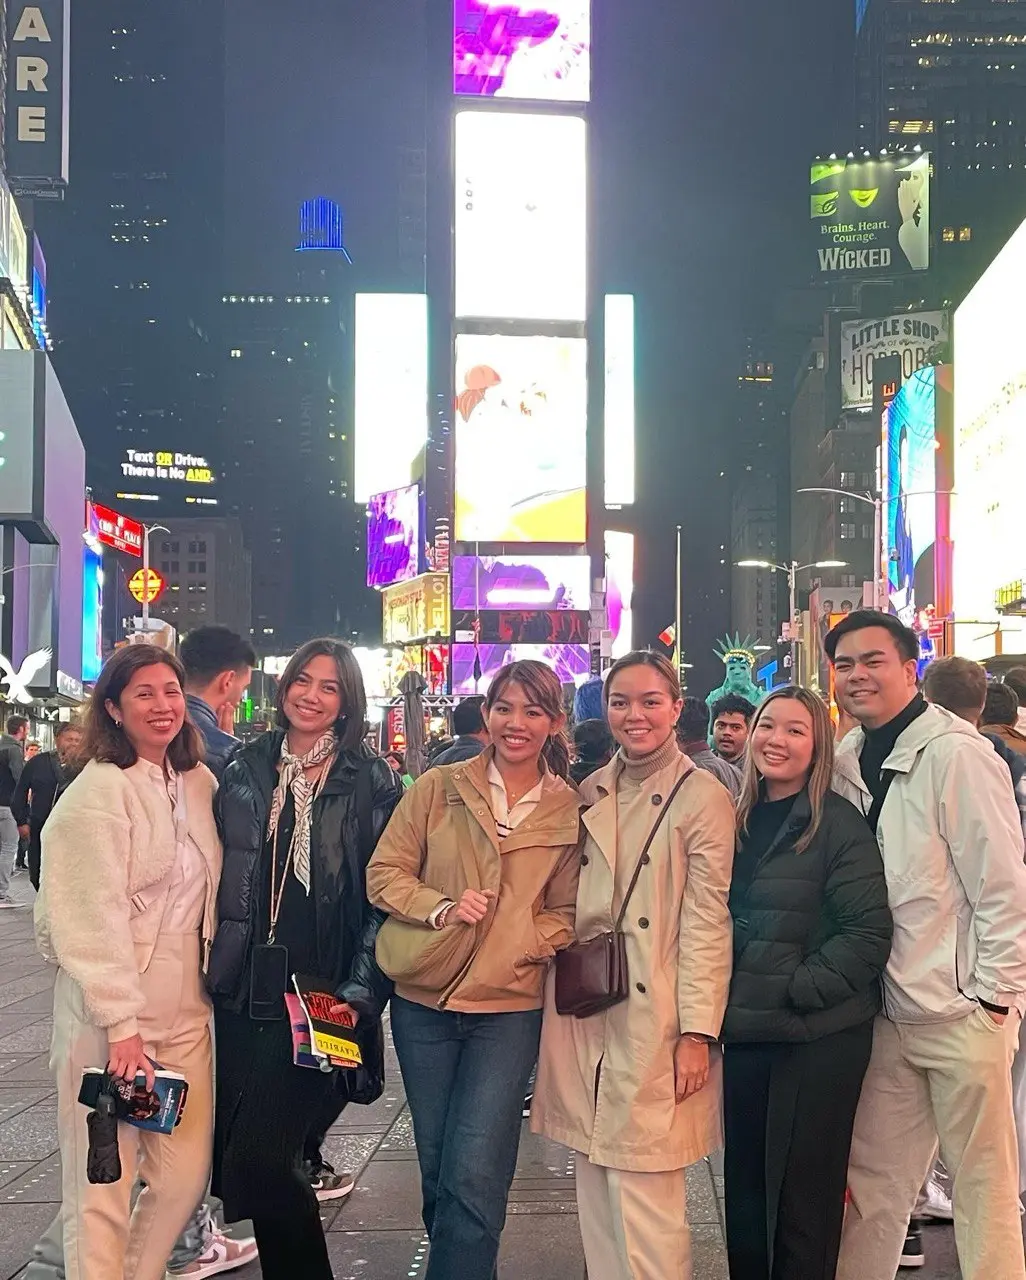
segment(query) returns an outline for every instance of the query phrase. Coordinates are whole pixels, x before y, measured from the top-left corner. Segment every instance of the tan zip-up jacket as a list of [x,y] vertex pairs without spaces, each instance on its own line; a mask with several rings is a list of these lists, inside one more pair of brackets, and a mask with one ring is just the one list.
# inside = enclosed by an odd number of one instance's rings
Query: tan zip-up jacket
[[[377,959],[384,972],[394,979],[398,996],[416,1003],[460,1012],[489,1013],[535,1010],[542,1007],[545,976],[552,956],[574,940],[574,914],[580,863],[580,797],[566,782],[546,773],[542,796],[535,810],[500,844],[491,808],[487,770],[494,753],[490,748],[472,760],[427,771],[404,796],[378,844],[367,870],[367,890],[370,902],[390,915],[378,936]],[[447,898],[457,902],[466,888],[496,891],[489,915],[476,928],[457,922],[437,931],[429,921],[434,912]]]

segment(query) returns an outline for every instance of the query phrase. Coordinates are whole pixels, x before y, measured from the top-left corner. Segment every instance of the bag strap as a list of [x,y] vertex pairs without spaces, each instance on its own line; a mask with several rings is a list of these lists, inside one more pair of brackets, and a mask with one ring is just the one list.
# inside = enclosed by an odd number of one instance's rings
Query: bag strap
[[666,799],[659,813],[639,856],[638,862],[627,890],[616,921],[614,931],[620,933],[630,901],[639,879],[641,871],[647,860],[647,854],[676,796],[690,776],[697,770],[693,764],[676,783]]

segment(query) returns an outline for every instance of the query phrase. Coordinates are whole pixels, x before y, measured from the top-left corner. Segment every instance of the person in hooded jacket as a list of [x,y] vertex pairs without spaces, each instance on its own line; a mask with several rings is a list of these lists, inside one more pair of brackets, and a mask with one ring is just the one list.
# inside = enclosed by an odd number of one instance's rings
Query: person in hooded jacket
[[738,841],[729,902],[734,928],[734,966],[723,1029],[726,1229],[730,1280],[833,1280],[841,1238],[849,1148],[862,1081],[871,1055],[874,1018],[881,1008],[880,979],[890,951],[892,930],[882,858],[869,826],[854,806],[832,792],[833,730],[824,702],[806,689],[787,687],[770,694],[754,716],[738,810]]
[[[335,640],[314,640],[298,650],[279,681],[278,728],[240,750],[226,770],[215,808],[225,847],[225,871],[218,900],[219,923],[210,958],[208,982],[214,1001],[218,1052],[213,1188],[224,1202],[228,1221],[252,1218],[265,1280],[330,1280],[332,1274],[316,1197],[304,1169],[304,1149],[346,1101],[371,1102],[382,1093],[384,1066],[381,1016],[392,989],[373,958],[375,938],[383,916],[367,903],[365,866],[401,794],[401,784],[389,765],[363,745],[367,697],[352,649]],[[364,1064],[358,1069],[326,1073],[296,1067],[284,995],[296,973],[325,983],[354,1016]]]

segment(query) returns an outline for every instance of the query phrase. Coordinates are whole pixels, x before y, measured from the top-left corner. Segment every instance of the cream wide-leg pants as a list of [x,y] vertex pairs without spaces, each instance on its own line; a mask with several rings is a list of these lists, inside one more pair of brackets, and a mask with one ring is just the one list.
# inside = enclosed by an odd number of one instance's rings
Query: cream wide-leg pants
[[[81,988],[61,969],[55,982],[52,1062],[58,1088],[58,1131],[62,1163],[64,1248],[66,1280],[164,1280],[166,1264],[175,1242],[206,1189],[212,1154],[213,1096],[210,1006],[202,985],[199,936],[191,934],[162,936],[141,982],[147,1005],[140,1017],[140,1031],[147,1053],[164,1067],[184,1074],[190,1086],[182,1121],[170,1136],[144,1132],[128,1124],[118,1125],[122,1176],[116,1184],[94,1185],[87,1181],[88,1110],[77,1101],[83,1072],[86,1067],[107,1066],[108,1034],[87,1021]],[[130,1201],[137,1177],[145,1184],[133,1211]]]
[[579,1220],[587,1267],[588,1280],[692,1280],[690,1228],[687,1219],[686,1169],[649,1173],[615,1170],[592,1164],[583,1154],[577,1154],[575,1167]]

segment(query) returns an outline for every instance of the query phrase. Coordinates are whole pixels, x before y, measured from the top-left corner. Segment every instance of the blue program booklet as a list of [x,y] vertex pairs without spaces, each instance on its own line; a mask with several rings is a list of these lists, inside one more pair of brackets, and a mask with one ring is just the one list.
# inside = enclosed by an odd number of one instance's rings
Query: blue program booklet
[[104,1068],[88,1068],[84,1071],[78,1101],[91,1109],[95,1109],[101,1090],[111,1092],[115,1099],[115,1115],[117,1119],[146,1131],[171,1134],[181,1120],[188,1094],[188,1082],[180,1073],[166,1070],[157,1063],[153,1063],[155,1070],[155,1081],[153,1090],[147,1089],[144,1075],[139,1074],[133,1083],[120,1080],[112,1080]]

